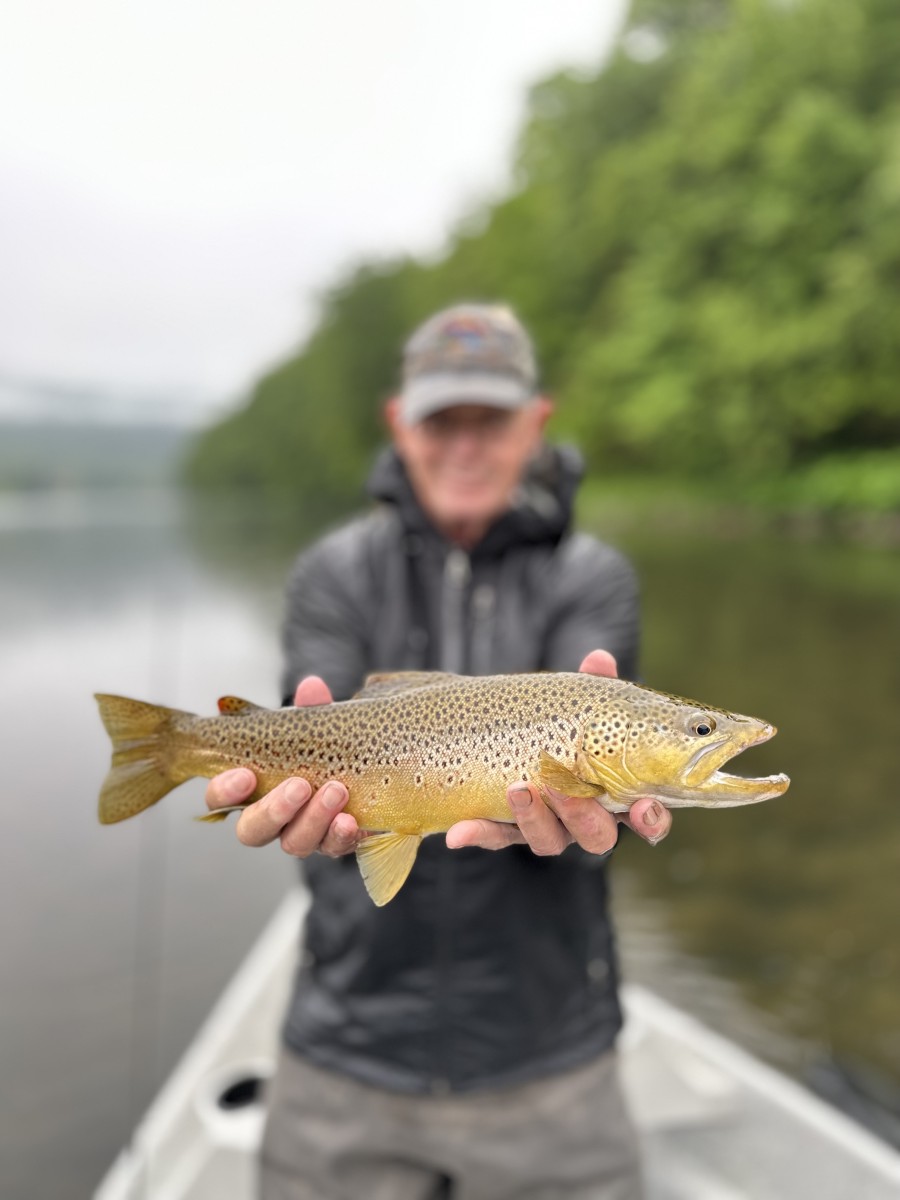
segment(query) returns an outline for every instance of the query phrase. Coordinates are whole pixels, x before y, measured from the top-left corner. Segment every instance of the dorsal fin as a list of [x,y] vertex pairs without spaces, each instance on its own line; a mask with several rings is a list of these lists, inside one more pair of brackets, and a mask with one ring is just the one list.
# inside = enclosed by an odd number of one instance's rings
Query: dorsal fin
[[242,715],[262,707],[250,701],[234,696],[225,696],[218,699],[218,710],[221,715],[231,715],[233,716]]
[[367,676],[361,689],[354,695],[353,699],[368,698],[398,694],[407,691],[442,685],[460,678],[460,676],[451,673],[431,671],[401,671],[403,672],[379,673],[371,674]]

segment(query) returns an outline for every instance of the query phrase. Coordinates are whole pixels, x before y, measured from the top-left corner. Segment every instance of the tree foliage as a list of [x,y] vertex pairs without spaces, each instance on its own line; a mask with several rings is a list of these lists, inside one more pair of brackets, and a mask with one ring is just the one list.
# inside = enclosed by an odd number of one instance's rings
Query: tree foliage
[[517,152],[514,189],[504,200],[472,213],[460,225],[439,261],[388,263],[358,268],[322,299],[320,326],[300,353],[261,381],[245,409],[208,434],[191,461],[190,477],[199,482],[251,483],[296,494],[355,490],[379,432],[377,401],[395,385],[399,347],[414,324],[436,308],[459,299],[501,297],[512,303],[535,334],[547,386],[559,399],[560,422],[602,470],[697,476],[737,487],[810,473],[818,497],[854,495],[854,483],[878,457],[880,485],[866,491],[882,507],[900,507],[900,475],[883,464],[900,461],[900,363],[900,89],[900,7],[890,0],[636,0],[619,47],[596,76],[557,75],[533,89]]

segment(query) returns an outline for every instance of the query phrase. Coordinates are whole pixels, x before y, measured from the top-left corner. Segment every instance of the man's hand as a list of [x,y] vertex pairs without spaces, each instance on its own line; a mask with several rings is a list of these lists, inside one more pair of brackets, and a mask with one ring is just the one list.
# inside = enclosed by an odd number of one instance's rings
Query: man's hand
[[[671,824],[671,816],[668,810],[656,800],[645,798],[637,799],[626,813],[614,817],[592,798],[569,797],[545,788],[546,804],[535,784],[523,782],[509,786],[507,796],[516,824],[507,824],[483,819],[462,821],[451,827],[446,836],[447,846],[453,849],[469,846],[498,849],[514,844],[528,844],[537,855],[557,855],[574,842],[591,853],[603,855],[616,845],[619,823],[625,824],[646,841],[655,844],[668,834]],[[612,655],[602,650],[594,650],[584,659],[578,670],[602,676],[617,676],[617,665]]]
[[[340,781],[329,781],[314,793],[306,779],[290,778],[241,812],[236,828],[238,839],[247,846],[262,846],[279,839],[283,850],[295,857],[305,858],[317,851],[332,857],[338,857],[354,851],[362,836],[356,821],[351,815],[341,811],[349,799],[346,787]],[[254,793],[257,783],[254,773],[244,767],[218,774],[209,782],[205,797],[207,805],[212,811],[244,802]],[[294,699],[295,706],[306,706],[330,703],[333,699],[327,685],[319,677],[309,676],[298,685]]]

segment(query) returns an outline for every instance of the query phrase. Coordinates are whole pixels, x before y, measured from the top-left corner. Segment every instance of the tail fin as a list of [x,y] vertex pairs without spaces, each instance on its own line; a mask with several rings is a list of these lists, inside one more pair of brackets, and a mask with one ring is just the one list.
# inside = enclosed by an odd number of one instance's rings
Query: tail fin
[[113,695],[96,694],[101,717],[113,744],[112,765],[102,786],[99,799],[99,818],[102,824],[114,823],[135,815],[154,804],[183,780],[170,773],[168,748],[167,743],[174,718],[187,715],[175,710]]

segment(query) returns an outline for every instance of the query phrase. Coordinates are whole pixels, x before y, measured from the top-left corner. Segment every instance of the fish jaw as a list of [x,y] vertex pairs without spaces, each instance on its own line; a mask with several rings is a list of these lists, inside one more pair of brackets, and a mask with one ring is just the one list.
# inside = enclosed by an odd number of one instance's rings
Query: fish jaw
[[740,776],[721,770],[722,766],[746,750],[769,741],[777,732],[776,726],[751,718],[740,718],[740,725],[733,727],[716,743],[701,748],[690,763],[684,777],[684,787],[675,786],[664,800],[668,807],[694,807],[719,808],[740,806],[757,803],[782,795],[789,788],[790,778],[784,773],[752,778]]
[[789,787],[790,779],[786,774],[781,773],[763,777],[746,778],[715,770],[705,783],[688,791],[675,790],[659,797],[668,808],[692,807],[707,808],[718,808],[733,807],[759,803],[784,794]]
[[[749,779],[723,771],[724,765],[744,751],[769,740],[776,732],[774,726],[754,718],[677,702],[680,712],[671,706],[666,714],[667,727],[644,720],[642,739],[635,734],[633,723],[622,733],[622,756],[586,754],[584,744],[579,758],[585,778],[595,779],[606,791],[600,802],[609,812],[626,812],[637,799],[647,797],[657,799],[670,808],[719,808],[758,803],[782,794],[790,786],[788,777],[782,774]],[[713,726],[713,736],[694,736],[697,724]]]

